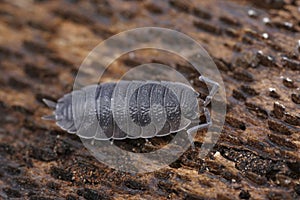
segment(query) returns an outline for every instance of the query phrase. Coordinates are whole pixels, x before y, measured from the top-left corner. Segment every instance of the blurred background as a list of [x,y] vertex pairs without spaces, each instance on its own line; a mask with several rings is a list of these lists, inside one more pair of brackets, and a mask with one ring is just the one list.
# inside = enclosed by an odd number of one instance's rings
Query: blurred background
[[[300,199],[300,193],[300,59],[300,1],[286,0],[230,0],[226,1],[216,0],[207,1],[199,0],[89,0],[27,0],[0,0],[0,199],[7,199],[194,199]],[[130,29],[144,26],[155,26],[173,29],[184,33],[198,41],[212,57],[219,69],[224,81],[227,98],[227,109],[226,122],[218,143],[206,159],[202,160],[197,157],[206,131],[196,134],[196,150],[190,149],[176,161],[160,171],[144,174],[131,174],[111,169],[94,159],[76,135],[71,135],[59,129],[55,123],[41,120],[41,116],[52,113],[42,102],[42,98],[56,100],[72,90],[78,68],[90,51],[102,41],[120,32]],[[197,81],[198,75],[188,63],[174,55],[148,50],[126,54],[111,64],[101,82],[118,80],[125,72],[140,64],[152,62],[165,64],[181,72],[193,85],[197,90],[207,94],[206,86]],[[121,144],[128,149],[156,149],[166,144],[170,138],[154,138],[148,144],[141,140],[125,141]]]

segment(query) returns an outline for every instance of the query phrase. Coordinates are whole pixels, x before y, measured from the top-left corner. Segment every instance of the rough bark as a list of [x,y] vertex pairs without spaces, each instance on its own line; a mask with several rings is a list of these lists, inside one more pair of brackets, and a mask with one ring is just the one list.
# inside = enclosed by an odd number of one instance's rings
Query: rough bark
[[[199,0],[189,1],[170,0],[166,1],[123,1],[119,0],[87,1],[79,0],[43,1],[1,1],[0,2],[0,180],[0,198],[45,199],[231,199],[300,199],[300,90],[300,56],[300,1],[269,1],[265,0],[255,1],[203,1]],[[84,147],[78,137],[60,130],[54,123],[41,120],[41,116],[52,112],[41,102],[42,98],[57,99],[72,89],[74,79],[78,68],[85,57],[99,42],[117,33],[128,29],[143,26],[159,26],[179,30],[199,41],[214,59],[220,70],[226,87],[228,112],[222,135],[210,155],[204,160],[197,159],[197,154],[202,144],[203,134],[198,134],[196,138],[196,150],[189,149],[175,162],[163,169],[152,173],[134,175],[113,170],[95,160]],[[188,78],[196,81],[196,75],[186,64],[164,55],[152,57],[142,52],[133,59],[126,55],[115,63],[105,76],[105,81],[114,81],[125,71],[141,63],[152,61],[161,62],[179,69]],[[148,148],[143,140],[131,141],[125,140],[121,145],[128,149]],[[156,138],[150,141],[157,148],[165,144],[169,138]]]

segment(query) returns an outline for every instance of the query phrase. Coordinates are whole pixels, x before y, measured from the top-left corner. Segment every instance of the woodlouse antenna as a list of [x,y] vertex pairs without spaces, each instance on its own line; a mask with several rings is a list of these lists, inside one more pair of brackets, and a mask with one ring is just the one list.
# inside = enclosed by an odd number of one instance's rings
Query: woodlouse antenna
[[46,99],[42,99],[45,104],[50,108],[51,108],[55,109],[56,107],[56,102]]

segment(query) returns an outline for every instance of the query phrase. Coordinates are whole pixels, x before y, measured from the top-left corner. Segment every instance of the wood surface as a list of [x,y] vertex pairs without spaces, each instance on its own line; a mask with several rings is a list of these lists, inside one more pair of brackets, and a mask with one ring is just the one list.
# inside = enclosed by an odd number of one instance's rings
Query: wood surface
[[[19,1],[0,0],[0,199],[147,199],[269,199],[273,200],[290,199],[300,199],[300,56],[300,1],[286,0],[248,0],[209,1],[199,0],[190,1],[168,0],[161,1],[135,0],[69,0],[49,1],[45,0]],[[43,98],[55,100],[72,90],[74,79],[80,65],[91,50],[102,41],[122,31],[143,26],[155,26],[168,28],[180,31],[194,38],[206,49],[217,65],[224,80],[227,98],[227,110],[226,121],[220,139],[208,156],[203,161],[197,157],[203,140],[204,132],[198,133],[195,144],[196,150],[189,149],[177,160],[166,168],[146,174],[132,174],[114,170],[97,161],[82,144],[80,139],[59,129],[54,122],[41,120],[41,116],[51,114],[51,110],[42,103]],[[127,55],[114,62],[105,75],[103,81],[115,81],[125,72],[139,64],[149,62],[160,62],[173,67],[183,73],[190,80],[194,80],[196,90],[203,88],[196,80],[197,76],[186,63],[162,53],[158,55],[150,52],[136,52],[134,59]],[[148,148],[144,140],[120,141],[122,146],[130,150]],[[155,148],[163,146],[170,140],[167,138],[153,138],[150,142]]]

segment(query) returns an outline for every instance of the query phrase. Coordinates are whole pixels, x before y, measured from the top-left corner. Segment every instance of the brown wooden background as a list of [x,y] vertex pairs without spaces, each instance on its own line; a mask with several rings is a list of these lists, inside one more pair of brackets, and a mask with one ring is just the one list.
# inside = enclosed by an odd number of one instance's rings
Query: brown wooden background
[[[48,1],[44,0],[18,1],[0,0],[0,198],[41,199],[274,199],[300,199],[300,108],[300,68],[300,1],[283,0],[233,0],[227,1],[209,0],[180,1],[174,0],[163,1],[133,0],[72,0]],[[202,143],[202,134],[198,133],[195,151],[190,150],[168,167],[152,173],[135,175],[116,171],[105,166],[92,157],[82,144],[78,137],[68,134],[56,127],[54,122],[41,121],[40,117],[51,112],[41,101],[42,98],[57,99],[66,93],[71,91],[77,70],[84,58],[99,42],[119,32],[132,28],[144,26],[158,26],[179,30],[199,41],[214,59],[220,70],[226,87],[228,112],[221,138],[209,156],[204,160],[197,159],[197,155]],[[185,64],[162,55],[152,58],[141,52],[134,60],[126,56],[115,63],[106,76],[106,81],[111,81],[135,65],[148,61],[158,61],[172,66],[181,71],[191,80],[196,79],[195,73],[188,68]],[[128,148],[144,148],[146,144],[141,141],[125,141]],[[152,139],[151,144],[159,147],[166,139]],[[276,88],[271,93],[268,88]]]

